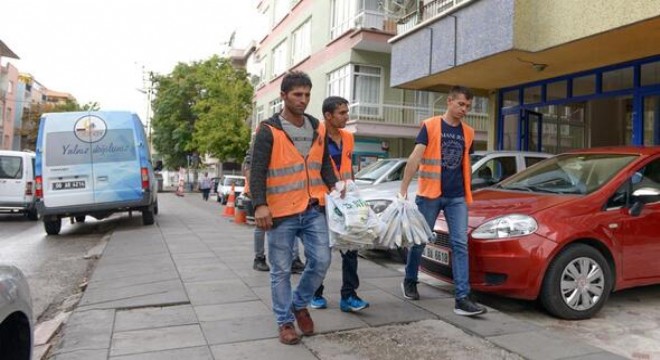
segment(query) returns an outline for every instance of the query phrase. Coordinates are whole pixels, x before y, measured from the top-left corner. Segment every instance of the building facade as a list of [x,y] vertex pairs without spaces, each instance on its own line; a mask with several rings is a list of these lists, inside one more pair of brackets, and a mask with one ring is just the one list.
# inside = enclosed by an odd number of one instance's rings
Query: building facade
[[546,0],[441,0],[407,1],[389,0],[409,5],[409,12],[398,20],[399,32],[392,40],[392,86],[404,89],[440,91],[455,83],[464,84],[489,97],[495,120],[488,131],[495,148],[533,150],[557,153],[577,148],[612,145],[660,145],[660,6],[656,0],[641,0],[633,3],[622,0],[596,1]]
[[[248,62],[248,71],[254,75],[255,95],[253,126],[281,110],[280,87],[282,77],[287,71],[298,70],[308,73],[313,83],[311,100],[307,112],[322,120],[321,107],[324,98],[333,95],[343,96],[350,101],[350,118],[347,128],[354,133],[356,141],[354,159],[357,169],[379,158],[407,156],[414,146],[414,140],[422,120],[444,111],[446,96],[441,92],[423,90],[390,88],[391,79],[396,77],[391,70],[391,46],[388,41],[397,35],[397,17],[385,9],[379,0],[264,0],[259,2],[258,9],[265,24],[264,37],[260,39]],[[486,97],[476,102],[477,111],[471,114],[468,120],[476,129],[479,147],[487,148],[488,113]]]

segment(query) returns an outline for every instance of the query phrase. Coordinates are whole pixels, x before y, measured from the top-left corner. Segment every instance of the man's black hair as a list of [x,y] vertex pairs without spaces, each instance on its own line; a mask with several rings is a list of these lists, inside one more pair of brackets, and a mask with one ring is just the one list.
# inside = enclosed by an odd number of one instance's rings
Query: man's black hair
[[322,112],[324,116],[326,112],[332,113],[341,105],[347,105],[350,103],[345,98],[337,96],[330,96],[324,100],[322,107]]
[[448,96],[453,99],[453,97],[454,99],[457,95],[462,94],[465,96],[466,100],[472,100],[474,96],[472,90],[468,88],[463,86],[457,85],[458,86],[453,86],[450,90]]
[[312,84],[311,80],[307,74],[301,71],[291,71],[284,76],[281,83],[281,92],[287,93],[295,87],[305,86],[311,88]]

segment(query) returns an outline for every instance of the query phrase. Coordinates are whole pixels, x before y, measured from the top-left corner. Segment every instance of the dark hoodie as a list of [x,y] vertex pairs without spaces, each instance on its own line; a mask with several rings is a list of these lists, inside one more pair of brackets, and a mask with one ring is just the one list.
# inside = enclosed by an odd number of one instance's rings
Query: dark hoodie
[[[250,181],[249,185],[252,198],[252,202],[255,209],[261,205],[267,205],[266,197],[267,181],[267,176],[273,144],[273,136],[271,130],[267,128],[265,124],[270,125],[282,131],[282,127],[279,112],[270,118],[260,123],[254,141],[250,162]],[[333,188],[337,181],[329,154],[327,140],[324,146],[321,174],[322,179],[329,189]],[[313,141],[318,138],[318,132],[319,120],[305,113],[305,115],[310,121],[314,130]],[[287,138],[293,143],[287,134]]]

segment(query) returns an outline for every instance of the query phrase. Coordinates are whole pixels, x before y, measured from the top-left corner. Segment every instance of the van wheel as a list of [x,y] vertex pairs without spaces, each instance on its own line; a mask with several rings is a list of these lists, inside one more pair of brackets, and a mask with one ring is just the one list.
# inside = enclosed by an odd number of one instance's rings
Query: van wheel
[[150,225],[154,224],[155,220],[154,219],[154,211],[152,206],[143,209],[142,212],[142,217],[143,225]]
[[583,244],[576,244],[568,247],[557,255],[548,268],[544,279],[540,296],[541,302],[548,312],[561,319],[578,320],[590,318],[600,310],[607,300],[612,289],[613,281],[609,264],[601,253],[593,247]]
[[84,223],[86,218],[86,216],[84,215],[80,216],[76,216],[75,218],[75,221],[79,223]]
[[38,213],[36,209],[32,209],[27,212],[27,218],[30,220],[35,221],[39,219],[39,217]]
[[49,235],[58,235],[61,229],[61,221],[62,220],[58,219],[56,220],[44,221],[44,225],[46,233]]

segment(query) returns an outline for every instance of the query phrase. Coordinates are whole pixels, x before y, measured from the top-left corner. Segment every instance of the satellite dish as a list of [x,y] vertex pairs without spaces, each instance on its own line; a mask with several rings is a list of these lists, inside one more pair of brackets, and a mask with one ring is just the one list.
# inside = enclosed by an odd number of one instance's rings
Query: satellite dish
[[389,15],[393,17],[399,18],[403,17],[408,14],[413,10],[412,8],[415,4],[417,0],[380,0],[379,3],[380,7]]

